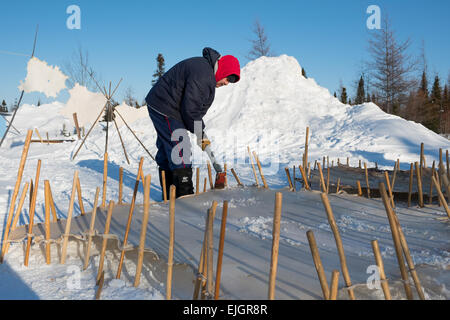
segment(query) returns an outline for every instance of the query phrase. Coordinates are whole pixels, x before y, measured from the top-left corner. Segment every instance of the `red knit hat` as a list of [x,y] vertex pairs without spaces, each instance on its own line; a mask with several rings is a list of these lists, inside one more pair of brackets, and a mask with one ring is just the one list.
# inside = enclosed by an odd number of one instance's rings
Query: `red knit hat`
[[238,59],[231,55],[228,55],[221,57],[218,62],[218,69],[215,75],[215,78],[217,82],[233,74],[237,76],[237,83],[240,79],[240,65]]

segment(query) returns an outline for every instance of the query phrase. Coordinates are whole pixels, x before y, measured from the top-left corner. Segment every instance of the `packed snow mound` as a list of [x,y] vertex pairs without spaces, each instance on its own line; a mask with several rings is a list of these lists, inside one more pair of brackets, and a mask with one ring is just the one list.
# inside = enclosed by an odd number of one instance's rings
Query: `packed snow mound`
[[42,61],[35,57],[33,57],[28,61],[27,68],[27,75],[25,81],[20,83],[19,90],[23,90],[27,93],[34,92],[40,92],[44,93],[47,97],[51,97],[56,98],[60,91],[66,88],[65,82],[69,78],[61,72],[58,66],[50,66],[44,61]]
[[311,78],[306,79],[301,73],[301,66],[295,58],[285,55],[277,57],[262,57],[248,63],[241,71],[241,79],[238,83],[217,89],[215,101],[205,117],[206,130],[220,146],[219,154],[224,150],[234,150],[238,153],[249,145],[261,155],[272,158],[274,151],[280,155],[279,162],[299,162],[304,149],[306,127],[310,127],[310,144],[309,153],[313,161],[327,155],[331,158],[345,157],[365,159],[370,163],[376,162],[380,165],[391,165],[399,157],[401,162],[416,161],[421,142],[425,143],[425,154],[436,158],[439,148],[448,149],[450,145],[449,141],[421,125],[384,112],[373,103],[352,106],[343,104],[326,89],[320,86]]

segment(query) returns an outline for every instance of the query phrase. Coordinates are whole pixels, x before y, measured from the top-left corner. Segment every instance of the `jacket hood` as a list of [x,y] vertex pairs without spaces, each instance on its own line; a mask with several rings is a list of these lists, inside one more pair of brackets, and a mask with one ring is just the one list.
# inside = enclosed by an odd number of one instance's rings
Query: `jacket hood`
[[220,57],[221,56],[219,52],[211,48],[207,47],[203,49],[203,56],[209,63],[214,70],[215,65],[217,61]]

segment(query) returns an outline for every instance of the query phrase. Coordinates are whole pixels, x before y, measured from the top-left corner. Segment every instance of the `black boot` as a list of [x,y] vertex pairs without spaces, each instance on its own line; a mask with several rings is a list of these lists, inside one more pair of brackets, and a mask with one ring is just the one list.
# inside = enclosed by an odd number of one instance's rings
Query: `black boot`
[[178,198],[182,196],[187,195],[194,194],[194,191],[192,179],[192,169],[190,168],[182,168],[180,169],[175,169],[173,172],[173,184],[175,185],[176,189],[176,197]]
[[162,195],[161,195],[163,202],[164,200],[163,186],[162,175],[162,171],[165,171],[166,188],[166,192],[167,198],[168,200],[170,197],[170,187],[173,183],[173,172],[169,170],[162,170],[159,166],[159,174],[160,184],[162,192]]

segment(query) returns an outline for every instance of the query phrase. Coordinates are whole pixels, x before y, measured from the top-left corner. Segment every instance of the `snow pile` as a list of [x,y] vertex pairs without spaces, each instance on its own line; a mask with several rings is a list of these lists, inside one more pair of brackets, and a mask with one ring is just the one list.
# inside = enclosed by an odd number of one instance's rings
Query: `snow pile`
[[115,107],[115,110],[121,115],[119,116],[117,114],[116,119],[117,125],[120,127],[124,125],[124,123],[121,117],[119,117],[122,116],[127,124],[130,125],[140,119],[144,119],[149,117],[148,111],[147,107],[143,107],[139,108],[131,107],[124,102],[118,106]]
[[60,91],[66,88],[65,82],[68,77],[61,72],[58,66],[53,67],[48,65],[45,61],[42,61],[35,57],[34,57],[29,60],[27,67],[27,74],[25,82],[21,82],[19,86],[19,90],[23,90],[27,93],[34,92],[40,92],[44,93],[47,97],[51,97],[56,98]]

